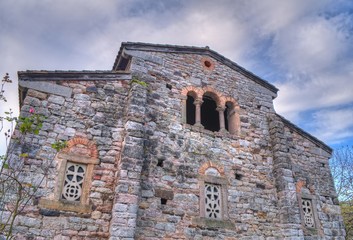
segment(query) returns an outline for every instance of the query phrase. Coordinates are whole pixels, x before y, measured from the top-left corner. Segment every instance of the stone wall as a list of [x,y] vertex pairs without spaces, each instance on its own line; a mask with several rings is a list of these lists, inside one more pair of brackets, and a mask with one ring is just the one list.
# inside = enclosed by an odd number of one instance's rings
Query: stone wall
[[[202,57],[197,55],[163,54],[154,54],[163,60],[163,66],[138,59],[133,59],[132,73],[146,81],[149,86],[149,93],[147,97],[148,106],[146,116],[146,166],[143,171],[141,199],[138,217],[137,239],[150,239],[173,238],[177,239],[226,238],[251,236],[257,238],[279,236],[278,226],[279,222],[278,217],[276,190],[272,175],[272,153],[270,147],[266,114],[273,111],[272,99],[268,90],[255,84],[227,67],[217,62],[213,71],[204,70],[201,62]],[[182,123],[182,107],[180,95],[181,89],[190,85],[197,87],[209,86],[220,92],[237,100],[241,107],[241,132],[239,136],[217,133],[188,126]],[[210,161],[223,167],[228,184],[227,189],[228,210],[229,220],[221,222],[218,231],[212,230],[212,223],[203,223],[199,221],[200,212],[199,167]],[[160,203],[162,198],[167,200],[165,204]],[[167,83],[171,85],[172,89],[166,87]]]
[[[28,164],[29,177],[39,177],[34,167],[42,161],[53,161],[52,174],[41,187],[40,193],[45,196],[33,203],[18,221],[15,229],[20,236],[33,237],[39,239],[241,239],[344,239],[344,229],[328,164],[331,150],[318,140],[304,132],[275,113],[272,100],[276,95],[275,91],[243,74],[243,72],[209,56],[193,53],[133,50],[129,49],[123,53],[131,58],[129,73],[97,73],[77,72],[44,74],[47,78],[22,74],[23,86],[29,89],[22,105],[22,114],[26,114],[31,106],[48,117],[40,134],[27,139],[32,149]],[[69,208],[61,201],[54,201],[60,167],[60,156],[49,145],[58,140],[70,140],[80,138],[97,148],[98,164],[94,164],[88,204],[81,208]],[[221,95],[223,99],[232,99],[238,106],[239,129],[233,135],[226,131],[213,132],[196,125],[185,124],[184,107],[185,96],[181,93],[191,87],[198,89],[207,89]],[[215,219],[205,217],[205,184],[216,184],[221,192],[221,218]],[[306,228],[303,222],[301,198],[310,199],[314,205],[315,228]],[[48,80],[55,80],[51,91],[41,85],[52,83]],[[208,175],[207,170],[212,169],[214,175]],[[58,86],[63,87],[65,91],[57,91]]]
[[[300,239],[311,236],[318,238],[345,236],[328,164],[330,150],[324,148],[313,138],[275,115],[272,100],[274,94],[264,87],[257,84],[233,70],[216,61],[212,70],[205,69],[202,64],[203,56],[189,54],[149,53],[153,58],[137,52],[133,52],[132,74],[142,78],[149,84],[148,104],[146,121],[147,145],[146,167],[143,172],[141,200],[138,218],[137,238],[146,239],[175,238],[175,239],[232,238],[252,237],[258,239],[272,238],[287,239]],[[179,94],[185,86],[203,87],[207,86],[235,99],[241,107],[240,115],[241,131],[237,136],[212,132],[184,124],[181,120],[182,102]],[[198,221],[200,213],[200,167],[210,161],[223,167],[228,182],[227,187],[228,212],[229,218],[214,230],[213,223]],[[317,209],[315,216],[317,223],[316,230],[307,230],[302,223],[302,215],[299,203],[305,189],[315,182],[315,189],[311,196],[315,201]],[[305,186],[298,191],[296,185],[305,178]],[[172,90],[166,87],[166,83],[172,85]],[[161,204],[161,199],[168,200]]]
[[[72,89],[72,97],[66,97],[55,94],[29,89],[21,108],[21,115],[26,115],[31,107],[38,113],[46,116],[39,135],[29,136],[27,140],[30,151],[29,157],[25,162],[30,177],[40,179],[41,177],[39,169],[43,162],[51,162],[50,174],[43,182],[38,193],[41,198],[38,205],[38,199],[25,210],[25,216],[18,216],[15,231],[27,239],[33,238],[38,239],[104,239],[109,237],[109,230],[115,193],[117,162],[122,146],[124,131],[123,116],[126,96],[129,85],[125,80],[111,81],[77,81],[73,79],[66,82],[64,78],[54,84]],[[82,211],[78,208],[68,211],[65,205],[59,205],[52,201],[57,187],[58,174],[60,162],[56,157],[56,151],[51,148],[51,144],[59,140],[71,140],[75,138],[85,139],[95,143],[100,164],[94,166],[89,194],[89,200],[90,206],[88,211]],[[44,206],[40,205],[43,199],[48,200]],[[40,84],[44,85],[54,83],[47,81]]]

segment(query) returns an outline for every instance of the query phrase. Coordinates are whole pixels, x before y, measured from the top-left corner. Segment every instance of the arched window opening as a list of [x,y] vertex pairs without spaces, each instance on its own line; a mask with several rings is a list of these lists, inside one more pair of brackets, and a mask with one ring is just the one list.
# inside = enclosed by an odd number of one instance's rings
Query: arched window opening
[[220,131],[219,114],[217,110],[216,111],[217,105],[216,103],[211,97],[204,95],[202,101],[203,99],[203,102],[201,106],[201,123],[204,127],[206,129],[212,131]]
[[195,98],[187,94],[186,109],[186,123],[192,125],[196,124],[195,123],[195,118],[196,108],[194,104]]

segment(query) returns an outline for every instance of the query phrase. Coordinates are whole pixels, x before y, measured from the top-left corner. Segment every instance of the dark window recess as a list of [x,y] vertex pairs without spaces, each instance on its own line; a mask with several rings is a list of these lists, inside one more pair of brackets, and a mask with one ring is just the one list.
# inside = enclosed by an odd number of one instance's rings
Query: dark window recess
[[157,166],[162,167],[163,167],[164,159],[158,159]]
[[163,198],[161,198],[161,203],[162,205],[166,205],[167,201],[167,199]]
[[188,95],[187,98],[186,109],[187,107],[186,112],[187,112],[186,121],[187,124],[194,125],[195,123],[195,116],[196,108],[194,104],[194,99],[193,97]]
[[130,59],[128,58],[126,58],[122,57],[118,64],[116,71],[117,70],[127,70],[127,68],[129,64]]
[[229,115],[228,117],[230,110],[230,108],[227,104],[224,112],[225,127],[226,130],[229,131],[228,122]]
[[206,129],[212,131],[219,131],[220,129],[219,118],[219,114],[217,110],[216,111],[217,106],[215,101],[210,97],[206,96],[203,97],[203,102],[201,106],[201,123],[204,127]]
[[28,89],[26,88],[20,88],[19,94],[20,96],[20,107],[22,107],[24,100],[26,97]]
[[243,176],[240,174],[236,173],[235,176],[235,177],[237,180],[241,180]]
[[172,85],[167,83],[166,86],[169,90],[172,90]]
[[263,189],[265,189],[265,185],[264,184],[256,183],[256,188]]

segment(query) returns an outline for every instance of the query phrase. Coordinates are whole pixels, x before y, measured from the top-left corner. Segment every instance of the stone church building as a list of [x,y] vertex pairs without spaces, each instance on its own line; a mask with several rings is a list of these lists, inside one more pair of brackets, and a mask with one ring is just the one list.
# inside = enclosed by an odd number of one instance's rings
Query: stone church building
[[[50,162],[51,166],[38,192],[38,197],[18,219],[15,229],[16,236],[28,239],[207,239],[268,239],[344,239],[345,232],[336,194],[328,163],[332,149],[316,138],[305,132],[276,113],[272,104],[278,92],[276,87],[209,48],[123,42],[111,71],[23,71],[18,73],[19,79],[21,114],[26,114],[31,108],[47,117],[39,134],[26,138],[32,150],[26,162],[29,177],[40,179],[44,175],[35,169],[44,162]],[[67,147],[58,152],[51,148],[51,144],[59,140],[67,141]]]

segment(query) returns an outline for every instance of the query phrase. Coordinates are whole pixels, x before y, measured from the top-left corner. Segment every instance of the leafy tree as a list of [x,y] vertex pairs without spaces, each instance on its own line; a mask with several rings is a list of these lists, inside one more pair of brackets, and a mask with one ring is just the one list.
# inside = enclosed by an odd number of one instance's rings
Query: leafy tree
[[[34,108],[30,108],[28,112],[19,117],[14,117],[11,109],[5,113],[0,118],[0,132],[3,132],[5,136],[5,142],[7,150],[5,155],[0,156],[0,238],[3,237],[7,239],[13,238],[13,232],[17,217],[23,213],[27,206],[32,203],[35,197],[40,197],[40,193],[38,190],[49,173],[49,169],[52,163],[50,159],[41,163],[36,170],[36,174],[41,174],[41,178],[34,178],[28,175],[28,167],[29,165],[27,161],[30,157],[31,146],[26,143],[26,137],[31,137],[38,134],[42,127],[43,122],[45,119],[44,115],[37,114]],[[0,102],[6,102],[4,87],[7,84],[12,82],[6,73],[1,83],[0,98]],[[55,150],[58,151],[67,146],[65,142],[57,142],[52,145]],[[5,122],[11,123],[7,130]]]
[[346,239],[353,239],[353,177],[353,146],[346,146],[338,149],[334,151],[333,156],[330,161],[330,165],[332,174],[334,180],[337,193],[340,201],[340,205],[342,214],[344,220],[346,232]]
[[352,202],[341,202],[340,205],[343,218],[345,226],[346,234],[346,239],[353,239],[353,206]]

